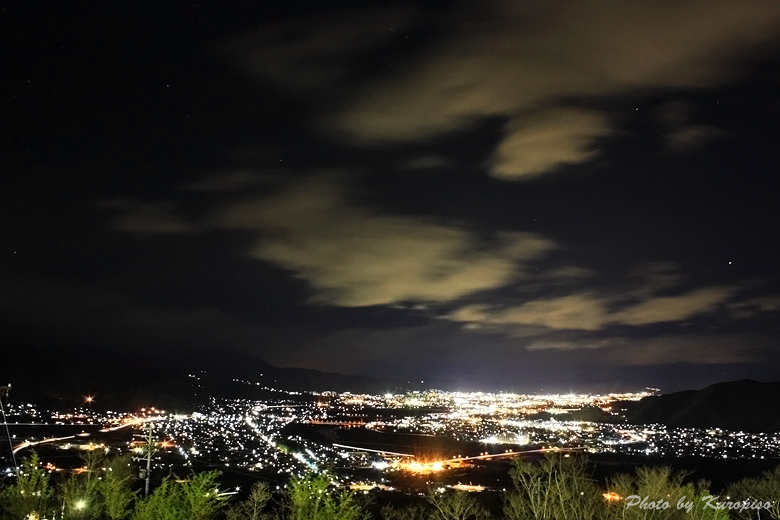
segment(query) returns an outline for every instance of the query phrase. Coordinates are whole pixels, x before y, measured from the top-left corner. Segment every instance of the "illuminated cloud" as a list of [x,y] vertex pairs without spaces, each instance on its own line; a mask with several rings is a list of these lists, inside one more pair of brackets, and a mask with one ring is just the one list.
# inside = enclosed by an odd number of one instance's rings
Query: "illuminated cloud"
[[[536,340],[525,346],[526,351],[564,351],[596,349],[601,349],[615,344],[616,340],[602,340],[584,339],[579,341],[569,340]],[[620,344],[625,342],[622,340],[617,340]]]
[[597,152],[593,145],[594,138],[610,133],[610,127],[604,115],[596,112],[573,109],[560,109],[546,112],[536,117],[520,117],[512,119],[507,126],[502,140],[494,153],[492,171],[496,177],[511,179],[526,176],[539,175],[559,165],[583,162],[596,156]]
[[686,320],[697,315],[709,313],[715,310],[729,299],[735,292],[734,288],[724,287],[710,287],[696,290],[676,296],[659,296],[653,297],[613,314],[613,320],[620,323],[630,325],[641,325]]
[[456,321],[473,322],[491,325],[537,325],[552,329],[598,330],[605,326],[609,318],[609,313],[606,307],[606,301],[594,294],[584,293],[548,299],[532,301],[515,307],[500,309],[491,309],[484,305],[473,305],[460,308],[449,317]]
[[[609,97],[641,89],[691,87],[711,88],[729,82],[738,74],[737,59],[779,34],[780,3],[762,1],[703,0],[683,2],[495,2],[480,5],[480,10],[453,15],[446,24],[448,35],[402,66],[393,68],[393,76],[383,77],[357,90],[355,98],[328,121],[352,140],[363,142],[421,140],[468,127],[481,118],[501,117],[509,121],[492,162],[492,173],[503,178],[524,178],[564,163],[588,160],[595,156],[594,139],[611,131],[605,116],[594,111],[576,111],[577,100]],[[702,141],[708,134],[693,126],[670,137],[675,145]]]
[[500,325],[507,326],[511,334],[512,326],[541,326],[549,329],[595,331],[602,330],[611,325],[631,325],[636,326],[660,323],[684,321],[698,315],[707,314],[716,310],[732,296],[734,289],[725,287],[713,287],[695,290],[677,296],[651,296],[640,302],[627,305],[620,302],[618,296],[608,296],[587,292],[577,293],[554,298],[533,300],[516,306],[496,308],[480,304],[463,306],[450,314],[449,319],[464,323],[493,326]]
[[339,306],[367,306],[413,301],[448,302],[479,291],[501,287],[517,278],[524,263],[534,260],[555,248],[555,243],[536,234],[512,232],[502,233],[489,243],[482,242],[466,229],[435,224],[420,218],[385,214],[363,207],[350,205],[342,182],[328,175],[311,178],[273,196],[249,199],[232,204],[219,216],[217,224],[225,227],[255,230],[263,235],[249,251],[251,256],[284,267],[308,282],[315,291],[314,300]]

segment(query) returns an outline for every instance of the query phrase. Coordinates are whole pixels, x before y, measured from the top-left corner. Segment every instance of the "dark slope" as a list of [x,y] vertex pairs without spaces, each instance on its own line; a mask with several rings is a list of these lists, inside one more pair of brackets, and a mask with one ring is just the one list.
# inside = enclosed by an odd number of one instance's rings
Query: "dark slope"
[[741,380],[732,382],[714,384],[701,390],[694,390],[671,393],[666,395],[647,397],[636,403],[629,405],[627,409],[627,421],[634,423],[659,423],[677,427],[717,428],[757,432],[762,431],[769,432],[780,431],[780,382],[764,383],[751,380]]
[[149,406],[183,409],[212,397],[245,398],[261,398],[269,393],[268,389],[367,392],[385,392],[396,389],[392,382],[368,377],[329,373],[297,368],[280,368],[246,353],[227,351],[191,351],[176,353],[157,353],[147,350],[135,352],[110,352],[73,346],[47,348],[14,345],[6,348],[0,368],[0,385],[12,383],[11,402],[32,402],[46,407],[61,408],[82,405],[86,395],[95,395],[93,406],[97,408],[124,409]]

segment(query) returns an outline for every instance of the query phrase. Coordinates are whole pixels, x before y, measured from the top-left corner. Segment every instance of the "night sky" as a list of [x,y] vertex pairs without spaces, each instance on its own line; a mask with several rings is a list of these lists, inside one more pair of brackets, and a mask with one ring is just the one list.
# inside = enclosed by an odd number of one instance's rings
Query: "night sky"
[[192,2],[122,3],[19,2],[2,8],[2,173],[0,177],[0,349],[43,347],[67,358],[75,347],[140,353],[249,352],[276,365],[413,380],[446,388],[520,390],[681,389],[741,378],[780,379],[780,3],[772,1],[581,1],[369,2]]

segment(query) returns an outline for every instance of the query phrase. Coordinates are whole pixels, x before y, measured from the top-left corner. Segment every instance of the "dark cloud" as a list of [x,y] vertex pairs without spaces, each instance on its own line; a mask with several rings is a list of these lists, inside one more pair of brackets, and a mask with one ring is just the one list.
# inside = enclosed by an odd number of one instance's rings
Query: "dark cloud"
[[0,305],[9,335],[18,334],[21,330],[24,337],[67,345],[147,351],[156,348],[179,350],[194,347],[228,346],[233,349],[254,350],[263,349],[269,334],[269,327],[246,321],[219,308],[206,306],[178,307],[167,307],[141,301],[118,291],[90,285],[47,279],[18,279],[4,281],[4,291]]
[[202,177],[186,185],[186,189],[198,192],[233,192],[251,188],[269,179],[272,175],[270,172],[262,170],[261,171],[243,168],[223,172],[210,174]]
[[432,155],[424,155],[422,156],[414,157],[402,162],[399,167],[403,169],[414,170],[418,170],[438,168],[449,167],[453,164],[451,160],[446,158]]
[[352,62],[360,58],[367,59],[365,54],[402,37],[404,32],[413,26],[417,18],[415,9],[401,7],[349,12],[311,19],[303,19],[260,28],[221,46],[221,52],[233,58],[244,71],[276,83],[294,95],[319,96],[330,94],[345,83],[361,64]]
[[527,345],[526,349],[533,352],[550,351],[558,351],[563,356],[582,350],[595,362],[616,366],[636,366],[671,365],[681,363],[721,365],[754,363],[770,359],[771,342],[768,338],[755,335],[740,335],[678,334],[676,335],[661,335],[651,338],[637,338],[615,337],[598,339],[586,338],[551,341],[538,340]]
[[108,203],[104,203],[103,206],[117,209],[122,213],[110,222],[109,227],[116,231],[141,235],[187,235],[197,232],[197,228],[183,216],[174,201],[148,202],[120,201],[113,201]]
[[681,152],[690,151],[700,147],[711,141],[725,136],[725,132],[718,128],[708,125],[696,123],[693,117],[692,108],[686,103],[682,101],[672,101],[661,105],[654,110],[655,114],[663,133],[662,139],[666,147],[671,151]]
[[651,339],[626,341],[624,345],[612,349],[607,353],[612,365],[669,365],[677,363],[710,364],[714,365],[743,364],[766,361],[772,358],[767,354],[771,351],[771,340],[753,335],[718,335],[699,334],[691,335],[659,336]]
[[747,319],[763,315],[767,313],[774,313],[780,311],[780,295],[775,294],[767,295],[750,298],[734,302],[728,305],[728,309],[732,317],[738,319]]
[[677,287],[683,284],[687,281],[682,271],[682,266],[675,262],[657,262],[647,262],[632,269],[628,274],[628,283],[622,290],[632,296],[642,299],[646,298],[656,293]]
[[702,146],[707,143],[723,136],[724,132],[717,128],[704,125],[696,125],[695,124],[672,129],[664,138],[669,149],[676,151],[685,151]]

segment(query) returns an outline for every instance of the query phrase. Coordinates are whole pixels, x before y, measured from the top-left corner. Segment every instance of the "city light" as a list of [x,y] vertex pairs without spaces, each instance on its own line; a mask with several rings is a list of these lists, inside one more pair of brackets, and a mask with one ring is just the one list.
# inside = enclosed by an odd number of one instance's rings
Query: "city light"
[[[464,486],[463,490],[502,489],[504,484],[468,480],[482,468],[518,457],[538,457],[548,452],[639,455],[668,457],[769,458],[780,456],[780,434],[731,431],[715,428],[673,428],[657,424],[629,425],[618,416],[613,422],[591,422],[571,419],[569,415],[594,406],[618,415],[621,401],[640,399],[649,392],[626,394],[546,394],[542,395],[476,392],[417,391],[379,395],[329,392],[294,392],[268,388],[269,396],[264,400],[212,399],[191,413],[169,413],[150,406],[136,414],[117,412],[96,412],[88,408],[49,413],[27,403],[11,409],[12,414],[35,416],[54,433],[67,431],[71,434],[20,438],[13,452],[45,447],[49,450],[112,450],[146,454],[146,440],[129,437],[131,430],[143,436],[149,423],[155,424],[155,445],[159,448],[149,461],[153,472],[174,470],[174,465],[216,464],[233,469],[284,479],[333,468],[339,473],[338,485],[358,490],[427,488],[431,474],[445,481],[446,489]],[[85,468],[69,468],[43,461],[49,471],[83,472]],[[605,501],[619,500],[616,494],[604,494]],[[451,481],[456,475],[469,477],[463,482]],[[116,431],[124,441],[109,440]]]

